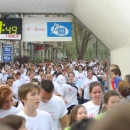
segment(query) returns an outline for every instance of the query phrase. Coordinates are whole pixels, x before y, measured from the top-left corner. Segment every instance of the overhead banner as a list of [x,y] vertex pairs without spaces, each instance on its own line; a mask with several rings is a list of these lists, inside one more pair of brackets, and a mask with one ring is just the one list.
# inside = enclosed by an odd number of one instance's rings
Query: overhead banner
[[6,19],[2,18],[1,20],[0,18],[0,39],[16,40],[21,40],[22,30],[22,19],[21,18],[13,19],[15,18]]
[[38,41],[72,41],[72,19],[68,17],[26,17],[24,18],[23,19],[23,23],[22,38],[23,42]]

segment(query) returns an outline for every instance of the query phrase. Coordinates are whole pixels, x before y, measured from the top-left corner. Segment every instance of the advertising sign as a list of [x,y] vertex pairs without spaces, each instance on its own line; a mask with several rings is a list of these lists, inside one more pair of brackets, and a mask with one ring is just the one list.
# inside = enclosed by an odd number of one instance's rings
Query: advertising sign
[[47,25],[47,29],[48,27],[47,32],[47,36],[50,37],[72,37],[72,23],[70,22],[48,22]]
[[11,53],[12,51],[12,45],[3,45],[3,53]]
[[24,19],[23,17],[23,22],[22,35],[22,39],[24,42],[28,42],[33,41],[31,42],[40,41],[68,41],[72,41],[72,19],[69,17],[38,17],[25,17]]
[[0,18],[0,39],[16,40],[21,40],[22,30],[22,19],[21,18],[13,19],[15,18],[9,19],[2,18],[1,20]]
[[2,50],[3,53],[2,58],[3,62],[12,62],[12,52],[13,54],[12,50],[13,52],[12,45],[6,44],[4,44]]
[[3,54],[3,62],[12,62],[12,54]]

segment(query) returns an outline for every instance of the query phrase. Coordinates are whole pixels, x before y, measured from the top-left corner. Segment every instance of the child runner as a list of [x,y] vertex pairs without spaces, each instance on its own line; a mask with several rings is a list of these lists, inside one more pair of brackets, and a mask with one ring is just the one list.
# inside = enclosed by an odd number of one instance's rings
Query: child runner
[[121,80],[121,76],[120,78],[121,74],[121,71],[118,69],[114,69],[112,70],[111,71],[111,80],[112,78],[111,82],[113,90],[117,90],[118,88],[118,84]]
[[46,112],[38,110],[36,109],[39,107],[40,99],[41,101],[40,94],[40,88],[36,85],[32,83],[28,83],[23,85],[19,88],[18,94],[20,99],[24,106],[23,112],[22,110],[20,113],[16,114],[23,117],[26,119],[26,126],[27,130],[54,130],[53,127],[52,119],[51,119],[50,115]]
[[69,127],[65,128],[65,130],[71,130],[71,126],[75,123],[73,122],[78,122],[85,118],[87,118],[87,112],[84,106],[80,105],[76,105],[76,107],[75,105],[71,111],[71,112],[70,118]]

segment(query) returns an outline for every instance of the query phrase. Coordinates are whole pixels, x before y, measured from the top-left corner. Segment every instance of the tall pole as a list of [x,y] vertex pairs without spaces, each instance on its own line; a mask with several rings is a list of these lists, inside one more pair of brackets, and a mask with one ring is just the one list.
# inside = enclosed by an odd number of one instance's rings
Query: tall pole
[[14,42],[13,41],[11,42],[12,46],[12,65],[14,62]]
[[[19,43],[19,51],[20,63],[20,65],[22,61],[21,61],[22,49],[21,51],[22,47],[21,48],[22,44],[22,40],[20,40]],[[19,17],[23,19],[23,15],[19,14]]]
[[23,41],[20,41],[19,44],[19,51],[20,63],[21,65],[21,42]]

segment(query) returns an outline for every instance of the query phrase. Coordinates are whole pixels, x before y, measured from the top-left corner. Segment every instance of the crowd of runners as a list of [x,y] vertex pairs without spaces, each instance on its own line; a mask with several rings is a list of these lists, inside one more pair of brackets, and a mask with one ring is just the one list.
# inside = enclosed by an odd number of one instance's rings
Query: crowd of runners
[[[95,58],[89,61],[81,60],[73,59],[75,60],[62,60],[55,63],[48,61],[44,61],[25,63],[21,64],[17,61],[15,64],[9,63],[1,63],[0,68],[0,124],[2,129],[2,126],[10,127],[9,130],[88,130],[88,126],[89,126],[93,123],[98,122],[107,116],[109,117],[109,111],[114,110],[118,105],[123,104],[128,104],[130,97],[130,74],[126,74],[124,80],[121,75],[121,71],[118,65],[114,64],[110,65],[106,60],[100,61]],[[110,130],[117,130],[116,127],[113,129],[111,125]],[[110,118],[114,118],[111,114]]]

